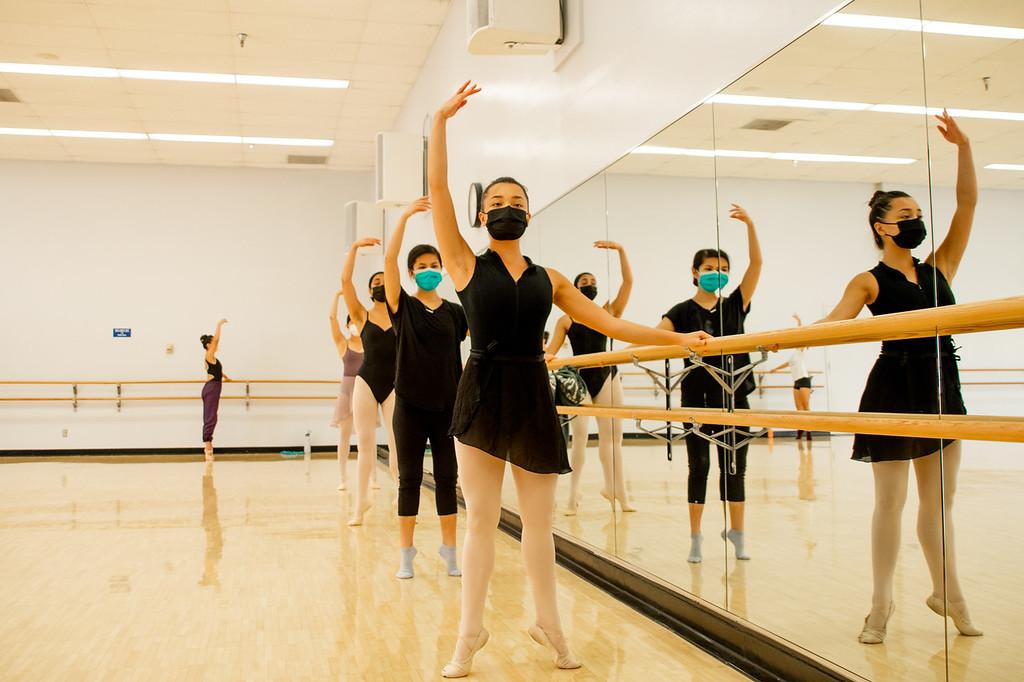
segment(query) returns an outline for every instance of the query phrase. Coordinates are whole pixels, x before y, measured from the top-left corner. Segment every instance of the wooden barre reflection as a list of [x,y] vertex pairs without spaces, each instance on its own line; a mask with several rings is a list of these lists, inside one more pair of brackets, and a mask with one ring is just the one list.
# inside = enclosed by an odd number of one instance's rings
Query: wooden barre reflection
[[[703,357],[756,351],[761,349],[775,351],[786,349],[931,337],[938,335],[964,334],[1024,327],[1024,296],[982,302],[953,305],[868,318],[824,323],[773,331],[716,337],[695,352]],[[570,358],[558,358],[548,363],[551,369],[567,366],[588,367],[628,364],[635,362],[688,357],[691,349],[680,346],[640,346],[623,350],[581,355]]]
[[730,412],[707,408],[690,408],[658,409],[640,406],[605,407],[580,406],[556,408],[560,414],[719,425],[773,428],[793,428],[803,430],[897,436],[1014,442],[1024,442],[1024,417],[939,415],[890,413],[846,413],[738,410]]
[[[5,402],[116,402],[145,401],[175,401],[179,400],[198,401],[202,398],[198,395],[191,396],[160,396],[80,397],[0,397],[0,401]],[[249,401],[272,400],[278,401],[299,400],[337,400],[337,396],[252,396],[221,396],[220,400],[244,400]]]

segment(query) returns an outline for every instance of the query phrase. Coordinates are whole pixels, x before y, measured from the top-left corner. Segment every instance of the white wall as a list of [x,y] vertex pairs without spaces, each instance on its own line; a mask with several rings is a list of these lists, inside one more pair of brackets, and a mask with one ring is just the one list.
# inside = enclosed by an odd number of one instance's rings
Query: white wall
[[744,0],[720,3],[691,0],[637,0],[627,3],[610,0],[584,0],[582,43],[556,72],[550,56],[474,57],[466,52],[466,2],[456,0],[399,118],[398,129],[421,132],[425,120],[466,79],[475,79],[485,90],[449,124],[450,180],[460,222],[465,228],[465,196],[471,181],[485,182],[500,175],[514,175],[529,187],[533,211],[539,210],[664,127],[809,28],[831,10],[847,3],[834,0],[791,0],[783,4]]
[[[635,271],[635,289],[624,317],[653,326],[670,306],[693,295],[690,262],[696,249],[716,246],[716,220],[720,222],[720,244],[732,257],[732,270],[739,278],[748,263],[744,226],[727,218],[731,201],[745,205],[757,224],[766,263],[747,324],[747,332],[791,327],[794,311],[811,323],[832,309],[852,275],[871,268],[878,259],[866,221],[866,202],[874,187],[860,183],[797,182],[728,178],[718,179],[718,218],[714,207],[715,187],[710,179],[613,174],[596,176],[537,216],[544,261],[572,276],[582,270],[597,270],[602,299],[617,290],[620,282],[617,263],[598,256],[588,243],[606,237],[624,243]],[[982,190],[970,247],[953,284],[959,303],[1020,295],[1024,289],[1024,275],[1017,262],[1024,246],[1019,209],[1024,195],[1014,191]],[[868,372],[878,350],[878,343],[809,350],[810,369],[827,370],[827,391],[816,392],[811,408],[819,410],[855,411]],[[1015,352],[1024,340],[1022,331],[957,336],[963,368],[1022,366]],[[964,386],[969,411],[976,414],[1024,414],[1024,387]],[[934,219],[928,214],[928,191],[918,186],[905,188],[920,201],[938,240],[945,234],[955,204],[952,188],[938,187],[933,191]],[[776,390],[755,402],[755,406],[791,409],[790,391]],[[1024,373],[963,374],[963,381],[1024,381]],[[785,360],[786,353],[770,355],[769,368]],[[650,397],[627,393],[632,402],[654,402]],[[771,378],[771,384],[789,384],[789,374]],[[551,329],[557,313],[548,321]]]
[[[3,379],[204,379],[203,352],[197,337],[212,330],[221,315],[228,318],[219,355],[232,378],[292,378],[331,379],[341,375],[327,320],[330,298],[337,288],[343,248],[343,204],[372,196],[372,175],[315,170],[268,170],[0,161],[4,221],[0,226],[0,267],[4,284],[0,312],[6,332],[0,336]],[[200,442],[201,406],[199,400],[178,403],[128,404],[119,415],[110,403],[83,405],[76,414],[68,404],[0,404],[0,449],[195,447]],[[335,430],[327,427],[334,403],[256,403],[248,413],[240,402],[223,402],[215,442],[221,447],[300,444],[305,428],[312,428],[316,444],[335,442]],[[370,257],[360,261],[356,282],[364,282],[381,261]],[[112,327],[132,327],[132,339],[112,339]],[[170,393],[200,393],[198,384],[169,388]],[[153,395],[156,387],[128,388],[129,395]],[[334,386],[294,389],[298,392],[332,393]],[[113,388],[89,389],[86,395],[112,395]],[[225,395],[243,393],[243,386],[226,384]],[[27,393],[22,387],[3,387],[2,394]],[[287,392],[287,388],[262,388],[263,394]],[[173,356],[164,352],[170,342],[176,347]]]

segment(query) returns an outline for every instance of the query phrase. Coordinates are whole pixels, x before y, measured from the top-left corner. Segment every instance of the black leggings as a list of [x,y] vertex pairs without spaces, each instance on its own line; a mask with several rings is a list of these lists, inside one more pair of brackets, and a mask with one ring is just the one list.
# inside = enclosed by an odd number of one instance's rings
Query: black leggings
[[[695,433],[689,433],[685,439],[688,458],[688,502],[692,504],[705,504],[707,483],[710,470],[710,443]],[[719,485],[720,499],[732,502],[745,502],[745,475],[748,445],[737,449],[735,457],[736,470],[734,474],[729,472],[729,460],[726,449],[718,445]],[[722,407],[718,405],[708,403],[721,402],[718,391],[709,391],[706,400],[694,400],[691,395],[684,399],[684,405],[693,406],[700,401],[702,407]],[[719,436],[718,439],[728,443],[733,437],[738,441],[746,437],[750,430],[746,427],[737,427],[741,432],[734,435]],[[701,433],[712,434],[721,431],[724,427],[716,425],[705,424],[700,426]],[[735,409],[749,409],[749,404],[745,396],[735,398]],[[713,396],[719,400],[707,399]]]
[[393,418],[393,427],[399,473],[398,516],[416,516],[419,510],[420,494],[423,479],[425,447],[429,439],[432,454],[437,516],[445,516],[457,513],[456,483],[457,479],[457,464],[453,438],[448,435],[452,420],[452,410],[440,412],[422,410],[396,396]]

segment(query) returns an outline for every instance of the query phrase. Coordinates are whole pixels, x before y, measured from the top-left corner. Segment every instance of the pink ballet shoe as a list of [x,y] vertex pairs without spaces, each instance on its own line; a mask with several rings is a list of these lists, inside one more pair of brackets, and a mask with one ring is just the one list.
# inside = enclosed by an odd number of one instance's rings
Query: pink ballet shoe
[[571,498],[564,512],[564,516],[574,516],[578,514],[580,509],[582,496],[580,494],[576,494],[573,498]]
[[613,512],[615,511],[615,502],[618,501],[621,512],[635,512],[636,510],[626,498],[622,497],[613,497],[606,489],[602,489],[601,494],[610,504]]
[[868,625],[868,620],[870,616],[865,617],[865,624],[858,638],[859,642],[865,644],[879,644],[884,642],[887,632],[887,625],[895,609],[895,603],[890,601],[890,606],[885,622],[880,628]]
[[926,604],[932,611],[941,616],[945,617],[947,616],[952,618],[955,626],[962,636],[982,636],[983,632],[971,623],[970,617],[967,613],[965,604],[960,606],[955,606],[953,602],[949,603],[946,609],[943,608],[944,604],[941,598],[933,596],[929,596],[926,600]]
[[[469,654],[465,659],[459,660],[453,658],[442,670],[442,676],[445,678],[459,678],[466,677],[471,671],[473,658],[478,651],[483,648],[489,639],[489,632],[484,628],[481,629],[477,636],[473,639],[473,643],[469,647]],[[470,637],[459,637],[459,642],[468,642]]]
[[372,502],[366,500],[358,511],[354,512],[348,523],[349,526],[359,526],[363,524],[365,514],[372,506]]
[[556,656],[555,663],[559,669],[577,669],[581,667],[581,664],[570,651],[563,635],[558,635],[557,638],[560,647],[555,644],[544,629],[535,624],[528,629],[529,636],[537,643],[549,649],[554,652]]

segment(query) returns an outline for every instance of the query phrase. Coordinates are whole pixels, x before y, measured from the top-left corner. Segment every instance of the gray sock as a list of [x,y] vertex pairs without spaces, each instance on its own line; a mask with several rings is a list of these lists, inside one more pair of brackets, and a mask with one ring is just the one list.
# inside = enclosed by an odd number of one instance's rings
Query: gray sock
[[445,561],[447,565],[447,572],[449,576],[458,577],[462,575],[461,571],[457,565],[456,554],[456,547],[442,544],[439,548],[438,553]]
[[744,542],[744,532],[734,529],[732,529],[727,532],[723,531],[721,535],[723,539],[728,539],[733,543],[735,551],[736,558],[740,560],[750,560],[750,555],[745,551]]
[[702,563],[702,558],[701,545],[703,536],[699,533],[695,535],[691,535],[691,545],[689,555],[687,561],[691,563]]
[[409,579],[414,577],[413,564],[413,559],[418,551],[413,545],[409,547],[401,549],[401,557],[400,568],[396,575],[397,578],[404,579]]

